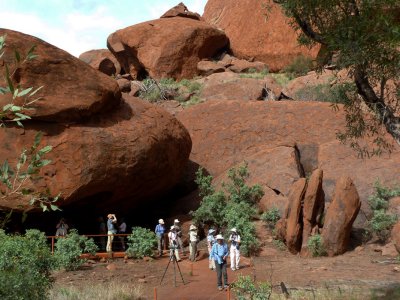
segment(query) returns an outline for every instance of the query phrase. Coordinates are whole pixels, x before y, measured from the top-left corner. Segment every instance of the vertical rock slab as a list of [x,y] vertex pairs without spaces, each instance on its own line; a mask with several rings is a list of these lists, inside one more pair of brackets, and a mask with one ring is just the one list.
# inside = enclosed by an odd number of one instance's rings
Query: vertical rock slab
[[307,183],[305,178],[301,178],[296,182],[294,183],[289,193],[288,200],[288,205],[286,225],[286,244],[290,252],[294,254],[298,253],[300,251],[302,239],[301,240],[302,232],[302,202],[306,189]]
[[393,243],[396,248],[396,249],[400,254],[400,221],[398,221],[393,228],[391,232],[391,239]]
[[334,256],[346,252],[350,236],[351,229],[354,221],[356,218],[361,206],[359,195],[355,186],[351,178],[346,176],[339,179],[336,185],[334,195],[331,203],[326,213],[324,225],[322,232],[323,245],[329,256]]
[[322,189],[323,171],[317,168],[312,174],[308,182],[307,188],[304,199],[303,204],[303,225],[302,244],[301,251],[303,256],[307,256],[308,254],[307,244],[308,240],[311,235],[312,230],[318,223],[320,217],[323,213],[325,204],[324,190]]

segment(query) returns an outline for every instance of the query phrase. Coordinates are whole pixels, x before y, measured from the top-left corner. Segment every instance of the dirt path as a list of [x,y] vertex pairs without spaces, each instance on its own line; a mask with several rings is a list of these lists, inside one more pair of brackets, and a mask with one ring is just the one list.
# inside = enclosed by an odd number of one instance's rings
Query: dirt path
[[[261,256],[253,259],[243,258],[241,262],[242,270],[232,272],[229,268],[228,273],[229,282],[233,282],[238,274],[250,275],[259,280],[272,282],[275,295],[281,293],[280,285],[283,281],[290,292],[299,289],[317,289],[338,290],[353,289],[362,291],[374,288],[386,287],[392,284],[400,285],[400,272],[394,270],[399,269],[400,265],[393,260],[388,259],[373,250],[374,246],[368,246],[359,251],[352,251],[340,256],[332,258],[301,258],[284,251],[280,251],[271,243],[267,243],[262,252]],[[56,285],[66,286],[70,285],[79,286],[87,285],[96,282],[106,282],[112,280],[124,283],[137,283],[142,281],[145,288],[145,295],[147,299],[154,299],[154,288],[157,288],[157,299],[161,300],[168,299],[227,299],[227,292],[221,292],[217,290],[215,272],[208,269],[208,262],[205,252],[200,252],[202,259],[192,264],[185,256],[179,264],[186,284],[182,283],[178,270],[176,270],[177,280],[177,287],[174,286],[174,274],[173,267],[171,263],[161,286],[160,281],[168,263],[168,257],[148,261],[140,260],[129,260],[126,264],[122,258],[108,263],[98,263],[87,265],[84,269],[72,272],[56,272]],[[106,267],[111,263],[114,269],[110,271]]]

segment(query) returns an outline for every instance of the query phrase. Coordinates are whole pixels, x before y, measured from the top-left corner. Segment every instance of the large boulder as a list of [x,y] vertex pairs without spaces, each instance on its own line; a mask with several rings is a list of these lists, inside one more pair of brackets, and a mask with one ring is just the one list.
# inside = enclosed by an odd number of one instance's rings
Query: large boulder
[[361,206],[360,199],[356,188],[352,180],[348,177],[341,177],[337,182],[333,198],[331,204],[330,204],[325,216],[323,229],[321,234],[324,248],[329,256],[332,256],[342,254],[347,251],[351,231],[353,223],[357,216]]
[[303,255],[308,256],[308,249],[307,247],[308,241],[314,227],[319,225],[323,226],[319,222],[324,213],[325,201],[325,197],[324,192],[322,188],[323,175],[323,171],[317,168],[312,174],[308,182],[307,189],[304,197],[303,204],[303,223],[302,244],[301,251]]
[[293,184],[288,197],[288,207],[285,218],[286,218],[286,234],[285,238],[288,249],[291,253],[295,254],[299,252],[301,248],[302,240],[303,223],[301,217],[302,219],[302,203],[307,186],[307,182],[305,178],[300,178],[297,182]]
[[[0,152],[0,161],[7,159],[13,164],[24,147],[31,145],[38,130],[43,131],[42,144],[54,146],[48,157],[53,162],[42,170],[42,179],[35,183],[35,188],[43,190],[49,189],[53,195],[60,193],[63,200],[59,205],[63,207],[71,204],[80,205],[94,205],[99,209],[112,206],[122,210],[132,208],[146,198],[158,196],[172,188],[180,179],[186,166],[191,148],[191,140],[186,130],[177,120],[164,110],[139,99],[127,97],[119,107],[105,115],[96,116],[84,123],[71,125],[42,123],[38,122],[26,124],[25,128],[8,128],[0,130],[0,138],[3,142]],[[12,202],[0,198],[0,207],[19,209],[27,208],[27,204],[23,198]]]
[[204,84],[201,90],[200,97],[203,100],[217,99],[220,100],[261,100],[265,97],[265,93],[264,89],[266,84],[264,80],[249,78],[243,78],[239,75],[234,73],[217,73],[209,76],[204,79]]
[[83,53],[79,56],[79,60],[80,59],[88,64],[97,70],[109,76],[116,75],[121,73],[121,67],[117,60],[113,55],[108,49],[97,49],[95,50],[91,50]]
[[271,8],[266,19],[267,10],[262,8],[266,1],[260,0],[242,0],[238,1],[224,0],[209,0],[206,5],[203,17],[207,22],[224,30],[229,38],[231,50],[236,57],[248,59],[253,58],[267,64],[270,71],[278,71],[291,63],[297,56],[302,55],[316,57],[318,51],[317,47],[310,50],[305,47],[300,47],[297,42],[297,34],[289,24],[289,20],[283,13],[280,7],[272,1],[267,1]]
[[[363,160],[357,157],[357,153],[352,149],[336,140],[336,132],[345,128],[345,116],[339,104],[339,112],[332,109],[330,103],[286,101],[227,101],[215,99],[205,102],[181,111],[177,116],[190,133],[193,143],[193,148],[190,159],[197,164],[202,166],[215,178],[220,176],[233,166],[267,150],[277,148],[276,154],[280,146],[291,147],[298,156],[298,174],[310,175],[317,168],[324,170],[324,179],[323,186],[326,196],[326,201],[330,201],[335,184],[341,176],[346,175],[352,178],[363,203],[363,210],[368,208],[367,200],[374,190],[373,184],[378,177],[383,184],[391,186],[396,180],[400,163],[400,152],[397,146],[390,155],[384,155]],[[270,182],[269,188],[279,190],[285,197],[293,182],[296,172],[280,181]],[[268,168],[259,163],[259,172],[252,169],[250,173],[257,173],[262,175],[254,179],[254,183],[263,182],[263,178],[268,172]],[[278,169],[287,162],[287,156],[276,156],[271,162]],[[360,217],[364,214],[359,214],[360,222],[366,221]],[[266,156],[274,152],[266,152]]]
[[[64,51],[35,37],[7,29],[0,29],[0,36],[6,35],[5,53],[0,64],[0,72],[4,75],[6,63],[11,69],[15,58],[14,50],[17,50],[24,58],[32,46],[36,46],[35,50],[36,58],[20,64],[12,77],[13,82],[15,86],[19,85],[25,88],[32,87],[36,88],[43,87],[34,97],[41,98],[30,106],[33,109],[25,112],[34,119],[55,122],[72,122],[81,121],[97,113],[108,111],[119,104],[121,95],[116,82],[108,76],[95,70],[84,62]],[[0,95],[0,105],[3,106],[12,100],[10,94]],[[18,100],[15,104],[22,104]]]
[[191,78],[198,74],[197,65],[200,60],[207,58],[212,58],[227,46],[228,40],[224,32],[204,22],[188,18],[176,17],[163,18],[138,24],[116,31],[108,37],[107,46],[118,60],[125,71],[131,74],[133,78],[140,78],[148,75],[154,78],[173,78],[177,79],[186,78]]

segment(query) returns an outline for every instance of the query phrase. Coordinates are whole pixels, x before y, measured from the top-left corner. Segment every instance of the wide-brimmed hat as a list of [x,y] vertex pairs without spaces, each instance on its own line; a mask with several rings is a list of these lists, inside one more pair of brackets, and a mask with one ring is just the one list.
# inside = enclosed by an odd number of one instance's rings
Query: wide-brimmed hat
[[224,240],[224,237],[220,234],[219,233],[216,237],[217,240]]
[[236,233],[237,232],[236,228],[233,228],[229,231],[234,232]]
[[176,220],[175,218],[174,223],[179,223],[180,222],[177,218]]
[[164,224],[164,220],[163,219],[159,219],[158,223],[159,221],[159,224]]
[[196,226],[192,224],[191,226],[190,224],[189,230],[195,230],[198,228]]
[[210,230],[209,228],[208,234],[211,234],[215,232],[215,229],[211,228]]
[[171,230],[175,230],[176,229],[175,226],[171,226],[170,229]]

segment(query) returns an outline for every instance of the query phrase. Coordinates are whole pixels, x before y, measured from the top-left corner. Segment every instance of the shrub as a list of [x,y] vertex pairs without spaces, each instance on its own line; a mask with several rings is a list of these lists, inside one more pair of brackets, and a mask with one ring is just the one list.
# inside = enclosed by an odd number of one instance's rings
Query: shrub
[[313,101],[325,102],[329,102],[337,104],[339,103],[344,104],[351,100],[349,100],[347,92],[353,90],[354,86],[351,84],[337,84],[332,86],[329,84],[319,84],[317,85],[306,86],[302,88],[295,92],[294,97],[296,100]]
[[270,283],[266,282],[261,282],[255,283],[249,275],[244,276],[240,274],[237,279],[231,286],[232,290],[236,295],[236,299],[241,300],[245,300],[249,299],[254,300],[265,300],[269,299],[272,292],[272,287]]
[[242,73],[238,76],[241,78],[247,78],[262,79],[269,74],[269,72],[268,68],[262,69],[264,70],[258,71],[258,70],[254,68],[249,68],[246,73]]
[[324,249],[322,237],[318,234],[311,236],[308,241],[307,246],[308,250],[309,250],[313,257],[325,256],[327,254],[325,249]]
[[47,244],[45,235],[37,230],[28,230],[24,236],[12,235],[7,235],[0,229],[0,298],[12,300],[15,299],[47,299],[48,291],[52,285],[52,281],[50,276],[50,272],[54,266],[54,261],[49,248]]
[[259,243],[256,237],[256,232],[255,227],[252,221],[256,213],[254,205],[260,200],[264,193],[259,185],[250,186],[246,185],[245,181],[249,176],[247,168],[247,164],[234,168],[228,170],[228,183],[222,183],[223,191],[216,191],[212,184],[212,176],[206,176],[201,168],[196,174],[196,182],[199,187],[200,194],[203,198],[198,209],[191,213],[195,222],[199,224],[204,224],[213,225],[222,228],[228,228],[236,227],[241,237],[241,252],[246,255],[256,252],[259,247]]
[[94,255],[98,249],[98,248],[94,242],[93,239],[82,236],[79,235],[77,230],[71,230],[69,234],[66,237],[58,239],[55,245],[55,250],[54,255],[56,259],[58,268],[63,268],[68,271],[74,270],[78,269],[84,262],[86,260],[79,257],[84,253],[88,253]]
[[372,210],[372,218],[368,222],[368,230],[377,236],[381,241],[386,241],[390,234],[391,229],[397,221],[397,216],[387,213],[390,198],[395,197],[400,195],[400,188],[395,188],[391,189],[382,185],[378,180],[374,184],[375,192],[368,198],[368,202]]
[[309,57],[307,57],[303,55],[299,55],[293,60],[291,64],[284,68],[284,72],[288,73],[295,77],[306,75],[307,73],[313,69],[313,60]]
[[156,245],[157,245],[157,241],[156,236],[154,232],[148,229],[139,227],[132,227],[132,234],[128,236],[128,244],[127,242],[129,248],[127,249],[126,254],[130,257],[138,258],[142,258],[145,256],[153,256],[153,251]]
[[282,241],[278,239],[273,239],[272,243],[273,243],[276,248],[281,251],[283,251],[287,249],[286,244]]
[[261,220],[265,222],[269,228],[274,228],[276,224],[281,217],[279,209],[275,207],[273,207],[273,208],[264,212],[261,216]]

